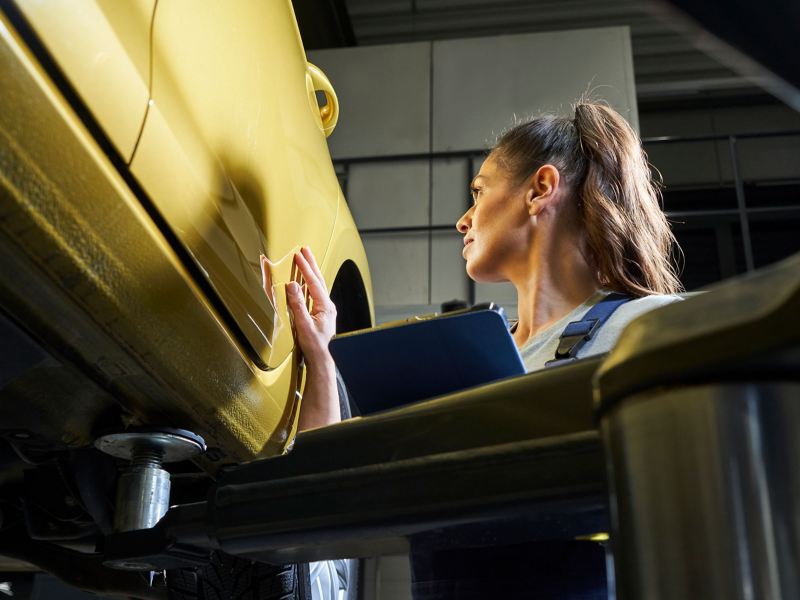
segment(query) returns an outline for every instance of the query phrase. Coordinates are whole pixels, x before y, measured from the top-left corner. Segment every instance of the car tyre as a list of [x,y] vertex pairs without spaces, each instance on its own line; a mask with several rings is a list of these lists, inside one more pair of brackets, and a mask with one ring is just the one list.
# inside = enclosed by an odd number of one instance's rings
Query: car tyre
[[308,564],[273,565],[252,561],[218,552],[214,552],[210,563],[201,568],[176,570],[167,572],[168,599],[173,600],[311,600]]

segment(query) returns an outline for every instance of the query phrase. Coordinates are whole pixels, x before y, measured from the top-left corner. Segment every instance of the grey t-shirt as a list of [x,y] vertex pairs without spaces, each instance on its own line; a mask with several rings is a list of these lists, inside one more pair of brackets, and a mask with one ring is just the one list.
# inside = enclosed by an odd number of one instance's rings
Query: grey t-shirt
[[[649,295],[629,301],[619,307],[596,332],[593,338],[584,345],[578,353],[576,358],[582,358],[607,352],[613,347],[623,329],[638,316],[649,311],[683,299],[675,295]],[[546,362],[554,359],[560,336],[567,325],[573,321],[579,321],[593,305],[612,292],[602,289],[596,292],[587,300],[561,319],[539,332],[526,342],[520,351],[524,363],[528,372],[544,368]]]

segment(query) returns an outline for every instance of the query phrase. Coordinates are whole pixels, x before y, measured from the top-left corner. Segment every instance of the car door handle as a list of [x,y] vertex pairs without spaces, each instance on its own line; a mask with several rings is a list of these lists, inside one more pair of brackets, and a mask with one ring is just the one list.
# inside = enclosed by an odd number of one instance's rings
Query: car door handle
[[[321,69],[311,63],[307,63],[307,81],[309,92],[309,99],[312,104],[312,108],[316,111],[320,119],[320,126],[326,137],[332,133],[338,121],[339,111],[338,99],[332,85]],[[326,99],[326,104],[322,106],[318,105],[316,98],[316,91],[322,91]]]

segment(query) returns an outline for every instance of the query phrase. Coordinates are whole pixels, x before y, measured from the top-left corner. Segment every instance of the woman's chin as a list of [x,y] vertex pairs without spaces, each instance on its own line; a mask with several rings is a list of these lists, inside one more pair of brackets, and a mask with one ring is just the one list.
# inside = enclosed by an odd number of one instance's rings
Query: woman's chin
[[477,265],[476,265],[468,260],[466,266],[466,273],[468,277],[477,283],[490,283],[496,281],[497,279],[492,277],[491,274],[487,273]]
[[468,260],[466,267],[466,275],[475,282],[483,284],[494,283],[502,283],[509,282],[507,278],[491,270],[483,269],[478,265],[472,264]]
[[477,273],[475,271],[474,265],[471,264],[469,260],[467,260],[466,263],[465,268],[467,276],[471,279],[477,282],[479,280],[475,277],[477,277]]

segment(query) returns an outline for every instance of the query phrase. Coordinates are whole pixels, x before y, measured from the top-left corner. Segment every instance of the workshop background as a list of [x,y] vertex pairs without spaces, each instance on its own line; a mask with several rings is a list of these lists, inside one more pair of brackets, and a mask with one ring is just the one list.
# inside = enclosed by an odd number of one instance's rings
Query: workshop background
[[[571,103],[586,91],[609,102],[639,131],[651,161],[664,178],[664,206],[684,253],[682,279],[687,291],[702,290],[717,281],[767,265],[800,250],[800,99],[774,96],[769,82],[742,76],[729,57],[687,21],[658,4],[633,0],[346,0],[325,2],[326,14],[295,0],[295,8],[310,61],[323,68],[336,89],[341,107],[340,121],[328,144],[345,194],[364,241],[372,274],[378,323],[437,310],[442,302],[458,299],[470,302],[496,301],[515,316],[514,293],[509,284],[475,285],[465,277],[461,237],[453,225],[469,204],[468,184],[497,135],[518,120],[544,111],[571,115]],[[367,598],[409,599],[407,559],[401,556],[367,561]]]
[[513,316],[514,291],[507,285],[473,285],[466,278],[460,253],[462,242],[453,225],[469,203],[467,184],[494,138],[517,119],[545,112],[570,113],[570,104],[587,90],[619,110],[639,130],[652,163],[663,175],[665,207],[685,255],[682,278],[687,290],[702,290],[713,282],[766,265],[800,250],[800,114],[698,46],[692,29],[675,15],[656,13],[651,3],[627,0],[506,1],[476,0],[351,0],[329,3],[329,20],[340,27],[312,31],[309,13],[296,1],[296,10],[310,61],[324,69],[337,91],[341,108],[340,122],[329,143],[345,195],[362,234],[372,272],[378,322],[439,309],[440,303],[454,299],[501,302]]

